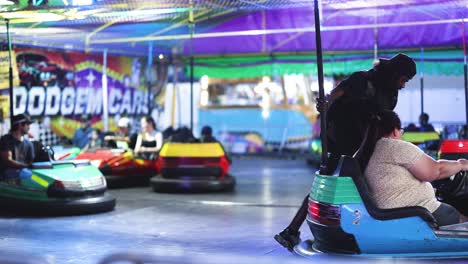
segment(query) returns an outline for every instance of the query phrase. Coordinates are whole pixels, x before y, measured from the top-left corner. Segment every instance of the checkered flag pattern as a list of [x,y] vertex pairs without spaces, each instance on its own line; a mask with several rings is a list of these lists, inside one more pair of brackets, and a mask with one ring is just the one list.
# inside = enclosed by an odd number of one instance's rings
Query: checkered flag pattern
[[60,143],[60,139],[49,127],[45,126],[41,123],[40,125],[39,123],[38,134],[38,140],[45,146],[52,146],[59,145]]

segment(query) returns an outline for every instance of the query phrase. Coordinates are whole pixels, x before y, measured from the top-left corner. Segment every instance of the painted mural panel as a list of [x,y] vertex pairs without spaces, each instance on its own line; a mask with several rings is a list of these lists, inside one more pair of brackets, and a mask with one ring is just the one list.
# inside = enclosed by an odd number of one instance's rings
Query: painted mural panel
[[[103,67],[103,55],[60,51],[32,48],[16,48],[14,57],[18,72],[13,92],[14,96],[13,108],[15,114],[26,113],[42,125],[51,129],[57,137],[64,136],[70,138],[79,125],[84,115],[91,120],[92,126],[100,129],[104,128],[102,117],[104,112],[104,97],[108,101],[109,130],[115,130],[115,120],[124,115],[135,117],[150,114],[152,109],[159,111],[163,110],[162,106],[157,103],[157,95],[163,94],[161,86],[155,87],[155,82],[149,82],[159,77],[145,78],[150,73],[157,74],[157,70],[154,66],[148,67],[147,59],[119,56],[107,56],[106,80],[104,80]],[[3,87],[1,100],[2,106],[8,110],[8,85]],[[108,91],[106,97],[103,87],[103,81],[107,82]]]

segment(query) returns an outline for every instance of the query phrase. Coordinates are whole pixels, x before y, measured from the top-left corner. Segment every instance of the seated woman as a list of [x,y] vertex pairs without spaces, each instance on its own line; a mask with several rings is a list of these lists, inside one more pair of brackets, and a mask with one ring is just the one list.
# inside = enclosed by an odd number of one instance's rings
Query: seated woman
[[134,151],[136,155],[139,155],[147,159],[152,159],[156,158],[157,154],[162,147],[163,139],[162,133],[156,130],[156,125],[154,119],[148,116],[141,119],[141,124],[142,132],[138,135]]
[[421,206],[431,212],[441,226],[454,224],[466,221],[466,217],[462,216],[453,206],[437,201],[433,187],[430,182],[437,180],[448,178],[460,171],[468,170],[468,160],[460,159],[456,161],[444,160],[435,160],[426,154],[416,146],[408,142],[401,140],[402,132],[400,119],[394,111],[384,111],[378,115],[374,123],[371,127],[366,152],[371,154],[364,173],[372,197],[378,208],[396,208],[414,206]]

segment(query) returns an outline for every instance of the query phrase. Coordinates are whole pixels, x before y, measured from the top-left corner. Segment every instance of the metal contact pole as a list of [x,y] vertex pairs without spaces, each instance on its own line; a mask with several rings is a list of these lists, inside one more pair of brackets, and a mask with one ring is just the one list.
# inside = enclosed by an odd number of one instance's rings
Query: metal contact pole
[[104,49],[103,54],[103,58],[102,79],[102,83],[103,103],[103,114],[102,119],[103,121],[104,131],[109,131],[109,110],[108,95],[109,93],[107,75],[107,59],[108,61],[107,54],[107,49]]
[[[316,46],[317,68],[318,79],[319,89],[319,98],[325,101],[324,87],[323,66],[322,50],[321,41],[320,16],[319,9],[318,0],[314,0],[314,6],[315,26]],[[322,147],[322,155],[321,157],[322,161],[322,165],[326,164],[328,151],[327,146],[327,139],[326,134],[327,136],[326,121],[326,111],[320,114],[321,135]]]
[[153,63],[153,43],[151,40],[148,44],[147,64],[147,73],[146,79],[148,103],[148,116],[151,116],[152,112],[153,104],[152,90],[151,89],[150,75],[149,73],[151,72]]
[[424,113],[424,49],[425,48],[421,47],[421,58],[420,83],[420,93],[421,99],[420,97],[421,103],[421,114]]
[[190,3],[189,21],[190,37],[190,128],[193,134],[193,92],[194,72],[194,68],[193,47],[193,36],[194,30],[193,9],[193,4],[191,0]]
[[462,20],[462,37],[464,56],[464,78],[465,98],[465,107],[466,119],[465,124],[468,124],[468,77],[467,58],[466,44],[465,25],[464,20]]

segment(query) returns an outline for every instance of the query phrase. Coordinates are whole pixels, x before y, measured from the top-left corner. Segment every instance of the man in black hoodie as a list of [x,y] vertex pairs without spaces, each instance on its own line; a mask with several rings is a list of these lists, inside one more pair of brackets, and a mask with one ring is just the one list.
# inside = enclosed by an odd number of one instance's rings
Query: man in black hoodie
[[[327,164],[322,164],[320,173],[325,175],[333,172],[339,160],[342,155],[353,155],[358,149],[362,141],[372,113],[383,110],[393,110],[397,104],[399,90],[405,87],[406,82],[413,78],[416,73],[416,64],[409,56],[400,53],[390,59],[381,59],[371,70],[355,72],[342,82],[331,92],[326,101],[319,100],[317,107],[318,111],[322,113],[326,111],[327,137],[327,142],[330,154]],[[299,229],[307,216],[308,194],[303,201],[301,207],[287,228],[274,237],[282,245],[290,250],[300,242],[300,236]]]
[[[363,138],[364,132],[371,114],[383,110],[393,110],[397,104],[399,90],[405,87],[406,82],[413,78],[416,73],[416,65],[412,59],[406,55],[402,54],[398,54],[390,59],[380,59],[378,63],[371,70],[356,72],[352,74],[346,79],[341,82],[330,94],[327,102],[318,106],[320,112],[327,111],[327,125],[328,131],[327,135],[329,150],[332,156],[337,156],[338,160],[343,155],[353,155],[358,148]],[[330,173],[334,166],[330,165],[327,171],[322,173]],[[331,161],[333,164],[333,157]]]

